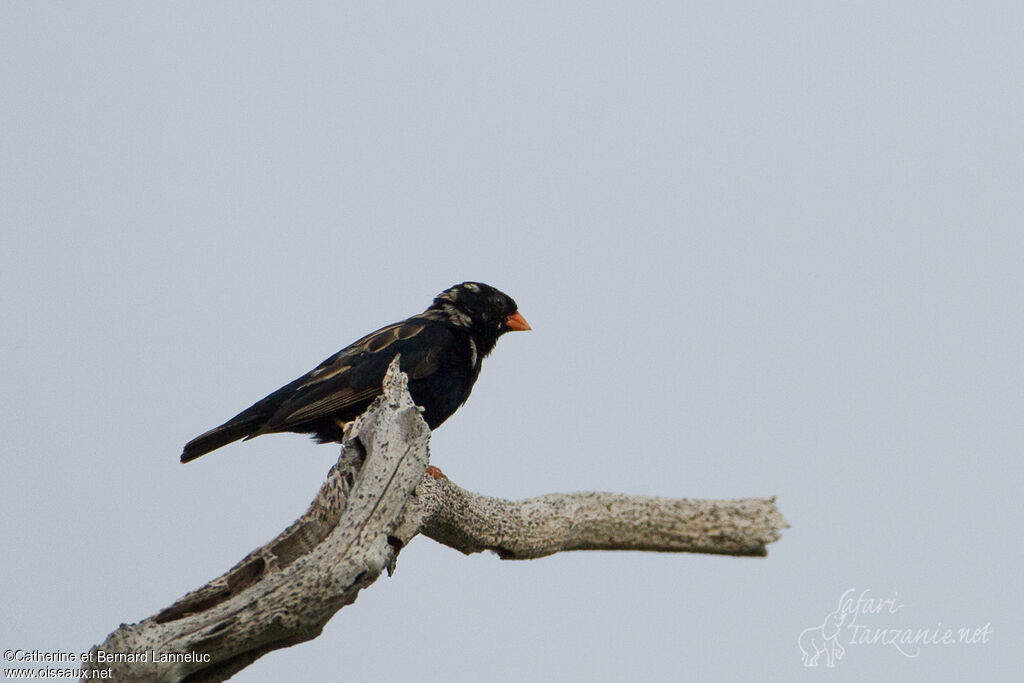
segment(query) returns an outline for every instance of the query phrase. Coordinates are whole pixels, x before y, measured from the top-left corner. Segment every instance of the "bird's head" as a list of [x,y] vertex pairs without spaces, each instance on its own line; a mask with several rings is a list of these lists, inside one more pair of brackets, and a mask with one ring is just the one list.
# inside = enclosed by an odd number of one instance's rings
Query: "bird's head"
[[443,313],[449,321],[457,326],[470,328],[477,340],[482,346],[481,351],[484,356],[491,350],[499,337],[506,332],[531,330],[530,326],[519,312],[515,301],[509,296],[489,285],[477,282],[465,282],[449,288],[436,297],[430,309]]

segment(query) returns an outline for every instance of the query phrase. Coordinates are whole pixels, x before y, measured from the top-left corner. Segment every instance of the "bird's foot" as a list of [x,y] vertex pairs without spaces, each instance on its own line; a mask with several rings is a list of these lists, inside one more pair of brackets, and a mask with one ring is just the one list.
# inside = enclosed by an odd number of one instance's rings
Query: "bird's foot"
[[448,479],[446,475],[438,468],[432,465],[428,465],[425,472],[436,480],[444,479]]

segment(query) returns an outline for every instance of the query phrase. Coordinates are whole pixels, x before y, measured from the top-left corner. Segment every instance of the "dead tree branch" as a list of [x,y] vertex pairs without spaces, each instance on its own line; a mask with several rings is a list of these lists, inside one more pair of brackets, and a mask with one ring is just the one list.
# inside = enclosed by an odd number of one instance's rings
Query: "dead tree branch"
[[427,473],[429,430],[407,392],[406,380],[394,361],[385,380],[384,393],[351,427],[339,458],[307,511],[276,538],[250,553],[231,570],[140,623],[123,625],[92,650],[92,671],[112,670],[113,680],[162,681],[223,681],[268,652],[317,637],[328,620],[385,570],[392,571],[400,549],[419,533],[467,554],[491,549],[504,559],[531,559],[566,550],[644,550],[762,556],[787,525],[771,498],[716,501],[658,498],[607,493],[550,494],[522,501],[497,499],[465,491],[443,477],[438,479]]

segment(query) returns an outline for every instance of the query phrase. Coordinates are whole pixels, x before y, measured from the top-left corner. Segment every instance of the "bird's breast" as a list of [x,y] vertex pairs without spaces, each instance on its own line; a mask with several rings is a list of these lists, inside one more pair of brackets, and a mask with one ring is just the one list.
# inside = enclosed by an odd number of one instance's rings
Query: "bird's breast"
[[417,379],[410,379],[409,390],[414,402],[424,408],[424,418],[433,430],[451,416],[468,398],[479,372],[481,359],[475,352],[475,343],[470,339],[470,343],[454,344],[441,356],[436,371]]

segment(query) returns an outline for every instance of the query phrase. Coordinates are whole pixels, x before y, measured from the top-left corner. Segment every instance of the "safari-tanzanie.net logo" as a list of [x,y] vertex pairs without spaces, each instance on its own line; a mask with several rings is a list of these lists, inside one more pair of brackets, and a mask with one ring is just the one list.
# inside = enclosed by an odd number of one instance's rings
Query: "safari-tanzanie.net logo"
[[849,588],[842,594],[835,609],[827,614],[822,623],[803,630],[797,638],[804,666],[811,667],[821,666],[834,667],[851,649],[870,646],[890,648],[906,658],[917,658],[926,647],[978,645],[988,643],[992,634],[991,623],[979,627],[967,626],[946,626],[940,622],[933,626],[922,627],[908,626],[902,610],[906,607],[895,592],[889,597],[874,597],[869,589]]

